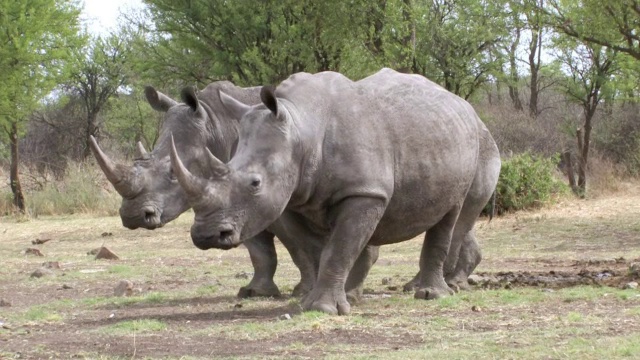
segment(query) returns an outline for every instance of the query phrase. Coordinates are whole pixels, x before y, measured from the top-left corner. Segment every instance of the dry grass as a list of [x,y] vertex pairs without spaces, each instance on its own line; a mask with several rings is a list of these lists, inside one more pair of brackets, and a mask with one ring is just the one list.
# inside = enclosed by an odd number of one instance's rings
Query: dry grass
[[[85,358],[118,359],[135,357],[148,358],[328,358],[332,359],[373,358],[463,358],[496,359],[582,358],[587,359],[634,357],[640,350],[640,292],[597,286],[584,286],[548,291],[539,288],[479,289],[436,301],[419,301],[399,290],[415,274],[422,238],[382,248],[380,258],[365,283],[366,298],[348,317],[333,317],[315,313],[300,313],[298,299],[235,299],[238,288],[249,281],[240,275],[253,272],[246,249],[199,251],[191,243],[188,233],[193,214],[188,212],[171,224],[154,231],[123,229],[118,218],[83,215],[44,217],[19,222],[7,217],[0,221],[0,255],[4,261],[0,271],[0,297],[12,303],[11,308],[0,307],[0,320],[9,327],[0,330],[0,358],[20,356],[27,358]],[[636,184],[620,194],[580,200],[568,199],[534,212],[523,212],[494,219],[490,224],[484,218],[478,222],[478,235],[485,255],[478,272],[515,271],[578,271],[575,262],[593,263],[591,269],[605,269],[613,258],[640,259],[640,187]],[[279,265],[275,281],[285,293],[290,292],[300,276],[283,248],[278,245]],[[28,275],[45,261],[60,261],[63,268],[53,277],[30,279]],[[122,257],[120,261],[96,261],[85,252],[104,244]],[[134,297],[113,298],[113,286],[123,278],[134,282]],[[40,247],[45,258],[28,257],[21,252],[37,238],[53,239]],[[292,315],[292,320],[278,320],[285,313]]]

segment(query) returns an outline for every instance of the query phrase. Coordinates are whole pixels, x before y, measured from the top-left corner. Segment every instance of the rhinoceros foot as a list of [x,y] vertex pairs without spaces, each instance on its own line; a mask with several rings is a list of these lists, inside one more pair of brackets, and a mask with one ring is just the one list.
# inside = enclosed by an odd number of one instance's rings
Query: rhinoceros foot
[[420,273],[418,272],[414,277],[413,279],[408,282],[403,286],[403,290],[404,292],[408,292],[415,291],[418,287],[419,283],[419,279]]
[[308,284],[301,281],[301,282],[297,284],[294,288],[292,292],[292,296],[297,297],[303,297],[308,294],[311,290],[312,288],[312,284]]
[[303,311],[319,311],[333,315],[347,315],[350,311],[350,305],[346,298],[346,294],[342,291],[337,290],[335,291],[331,291],[314,289],[306,295],[302,302]]
[[347,300],[349,304],[354,305],[359,303],[362,301],[363,291],[362,287],[358,287],[360,288],[353,289],[347,292],[346,295]]
[[253,284],[251,283],[246,286],[240,288],[237,297],[241,298],[258,297],[280,297],[281,294],[277,286],[273,282],[269,284]]
[[446,282],[449,286],[452,289],[456,292],[458,292],[462,290],[467,290],[471,289],[466,276],[463,277],[456,277],[451,279],[447,279]]
[[454,294],[454,292],[448,285],[443,287],[424,287],[417,289],[414,294],[414,298],[419,299],[424,299],[429,300],[436,299],[448,296]]

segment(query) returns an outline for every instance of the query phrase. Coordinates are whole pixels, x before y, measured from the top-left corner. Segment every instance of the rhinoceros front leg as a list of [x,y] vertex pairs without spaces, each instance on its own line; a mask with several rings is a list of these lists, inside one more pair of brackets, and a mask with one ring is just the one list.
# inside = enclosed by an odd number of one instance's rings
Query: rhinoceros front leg
[[433,226],[426,232],[420,258],[420,263],[419,282],[414,297],[422,299],[434,299],[453,294],[453,290],[446,283],[444,277],[444,263],[447,258],[455,225],[460,211],[460,207],[456,207],[447,213],[438,223]]
[[274,244],[274,235],[266,231],[264,231],[254,237],[247,240],[244,243],[249,252],[254,271],[253,277],[249,284],[240,289],[237,296],[241,298],[254,297],[278,297],[282,295],[273,280],[277,265],[277,256]]
[[317,280],[312,290],[303,300],[302,305],[304,310],[316,310],[331,314],[338,314],[342,315],[350,313],[350,305],[346,298],[345,285],[349,273],[366,244],[371,237],[384,212],[385,206],[384,201],[380,199],[361,197],[352,197],[344,200],[335,208],[330,210],[334,220],[329,240],[322,252]]

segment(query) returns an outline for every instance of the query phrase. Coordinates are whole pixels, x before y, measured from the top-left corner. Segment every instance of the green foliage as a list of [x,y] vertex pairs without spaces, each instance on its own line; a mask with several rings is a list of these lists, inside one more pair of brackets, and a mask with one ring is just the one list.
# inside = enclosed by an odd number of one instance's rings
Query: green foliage
[[555,169],[559,161],[559,157],[545,158],[539,157],[527,152],[512,157],[503,161],[497,186],[496,213],[502,213],[526,209],[537,208],[553,200],[554,196],[568,191],[568,187],[563,183],[554,177]]
[[71,48],[82,44],[83,39],[79,35],[79,10],[77,0],[26,0],[22,1],[0,0],[0,62],[0,128],[9,133],[10,124],[17,124],[22,127],[27,117],[38,106],[38,102],[45,96],[67,75],[66,71]]

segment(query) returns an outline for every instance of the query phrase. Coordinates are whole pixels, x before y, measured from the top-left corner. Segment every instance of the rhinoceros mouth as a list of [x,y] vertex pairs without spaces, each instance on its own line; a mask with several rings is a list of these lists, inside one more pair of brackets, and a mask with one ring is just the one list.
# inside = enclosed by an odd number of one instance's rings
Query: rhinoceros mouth
[[234,230],[225,230],[220,232],[218,236],[210,236],[203,238],[192,238],[194,245],[200,249],[205,250],[211,249],[213,248],[217,249],[228,250],[236,247],[240,245],[239,233]]

